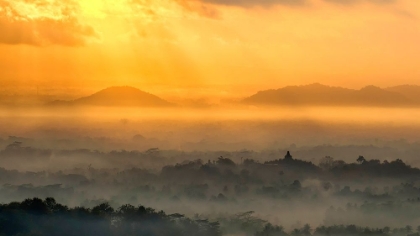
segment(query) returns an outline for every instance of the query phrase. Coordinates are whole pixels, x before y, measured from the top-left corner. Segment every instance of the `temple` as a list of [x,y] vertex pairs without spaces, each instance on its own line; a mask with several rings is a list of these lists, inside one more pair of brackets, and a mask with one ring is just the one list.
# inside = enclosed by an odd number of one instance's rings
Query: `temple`
[[286,160],[292,160],[293,159],[292,156],[288,150],[287,153],[284,158]]

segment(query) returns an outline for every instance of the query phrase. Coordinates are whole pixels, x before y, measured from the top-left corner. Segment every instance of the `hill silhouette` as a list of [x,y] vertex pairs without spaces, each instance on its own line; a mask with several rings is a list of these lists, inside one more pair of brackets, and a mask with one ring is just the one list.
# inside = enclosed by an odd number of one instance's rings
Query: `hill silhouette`
[[85,106],[122,107],[165,107],[172,106],[175,105],[158,97],[152,94],[145,92],[133,87],[125,86],[119,87],[110,87],[102,90],[89,96],[80,98],[72,101],[55,101],[48,104],[48,105],[79,106]]
[[420,102],[420,86],[416,85],[401,85],[397,86],[391,87],[385,89],[385,90],[402,94],[409,99],[415,101]]
[[269,90],[261,91],[253,95],[242,100],[242,103],[258,105],[283,105],[287,106],[291,105],[314,106],[377,106],[381,107],[386,106],[411,106],[420,105],[420,96],[416,99],[414,99],[414,95],[409,97],[405,96],[404,89],[396,88],[383,89],[375,86],[367,86],[359,90],[337,87],[331,87],[317,83],[303,86],[289,86],[274,90]]

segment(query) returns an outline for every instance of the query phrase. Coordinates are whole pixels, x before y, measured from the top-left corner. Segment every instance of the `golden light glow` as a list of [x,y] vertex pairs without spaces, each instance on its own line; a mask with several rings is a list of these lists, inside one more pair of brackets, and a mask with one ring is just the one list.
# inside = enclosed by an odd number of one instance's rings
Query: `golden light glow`
[[359,87],[369,84],[384,86],[399,84],[418,84],[420,73],[418,65],[420,50],[420,2],[408,0],[384,1],[349,1],[342,3],[338,0],[308,0],[301,4],[288,5],[279,0],[278,4],[259,5],[254,1],[148,0],[0,0],[0,82],[3,87],[29,87],[56,88],[73,87],[97,89],[115,85],[130,85],[165,96],[176,96],[180,94],[191,96],[223,97],[247,95],[260,89],[276,88],[280,86],[318,82],[336,86]]

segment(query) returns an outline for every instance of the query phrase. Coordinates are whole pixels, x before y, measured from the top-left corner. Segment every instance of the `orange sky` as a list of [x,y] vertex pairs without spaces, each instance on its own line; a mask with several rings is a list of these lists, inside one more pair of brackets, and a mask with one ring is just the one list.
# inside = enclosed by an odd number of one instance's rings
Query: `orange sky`
[[43,89],[86,89],[93,90],[114,85],[129,85],[162,95],[169,94],[220,96],[236,92],[240,97],[261,89],[318,82],[331,85],[359,88],[370,83],[384,87],[400,84],[420,84],[420,1],[414,0],[0,0],[0,87],[18,91],[39,87]]

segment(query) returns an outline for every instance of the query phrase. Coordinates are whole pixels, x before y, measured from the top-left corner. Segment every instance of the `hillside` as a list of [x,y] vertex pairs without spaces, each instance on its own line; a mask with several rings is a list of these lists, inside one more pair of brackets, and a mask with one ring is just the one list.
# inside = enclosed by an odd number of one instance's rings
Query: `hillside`
[[420,103],[420,86],[414,85],[400,85],[398,86],[390,87],[385,89],[385,90],[402,94],[409,99]]
[[66,106],[66,105],[75,106],[90,106],[113,107],[164,107],[173,106],[173,104],[162,99],[152,94],[144,92],[138,89],[131,87],[125,86],[123,87],[110,87],[93,94],[89,96],[80,98],[72,101],[55,101],[48,104],[57,106],[61,105]]
[[280,105],[291,106],[295,105],[310,106],[377,106],[381,107],[392,106],[414,106],[420,104],[417,100],[410,99],[403,94],[396,91],[388,90],[373,86],[368,86],[358,90],[336,87],[332,87],[319,84],[310,84],[312,85],[298,86],[290,86],[274,90],[269,90],[261,91],[249,97],[245,98],[242,102],[246,104],[263,105]]

